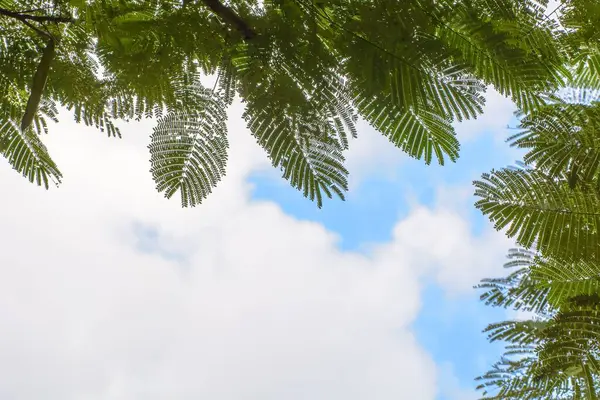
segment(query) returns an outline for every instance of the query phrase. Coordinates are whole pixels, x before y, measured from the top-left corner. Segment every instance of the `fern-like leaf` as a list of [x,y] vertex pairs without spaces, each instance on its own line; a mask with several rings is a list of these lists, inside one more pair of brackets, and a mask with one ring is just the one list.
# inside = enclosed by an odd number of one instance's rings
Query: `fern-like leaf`
[[294,115],[279,109],[265,106],[254,114],[252,106],[247,110],[245,116],[248,121],[248,126],[260,144],[268,153],[273,165],[282,169],[284,178],[289,180],[292,186],[303,192],[304,196],[316,202],[318,207],[322,207],[324,194],[330,199],[334,193],[343,200],[348,187],[347,176],[348,172],[343,165],[344,159],[341,148],[338,142],[329,136],[328,125],[317,115],[303,115],[301,119]]
[[508,236],[513,237],[523,246],[527,248],[534,246],[539,250],[546,253],[575,258],[600,256],[600,247],[598,227],[600,226],[600,197],[597,192],[586,187],[581,187],[571,190],[565,182],[551,177],[540,171],[525,169],[502,169],[482,176],[482,180],[475,182],[475,194],[480,198],[476,203],[476,207],[489,217],[498,229],[505,229]]
[[203,106],[194,112],[172,112],[159,119],[151,138],[150,150],[151,172],[157,184],[158,191],[165,193],[165,197],[170,198],[179,190],[183,207],[199,205],[208,195],[225,174],[228,146],[225,105],[221,100],[205,89],[200,94],[205,100]]
[[509,138],[513,146],[529,150],[524,159],[527,164],[535,165],[537,169],[541,170],[553,177],[569,176],[569,186],[574,187],[579,181],[588,182],[597,181],[600,174],[600,103],[584,104],[572,104],[560,102],[548,105],[524,117],[520,125],[523,131]]
[[545,291],[547,300],[557,307],[569,299],[578,296],[585,296],[600,295],[600,265],[596,262],[589,260],[568,261],[551,257],[540,258],[536,264],[531,266],[531,278],[535,280],[540,291]]
[[16,171],[20,173],[31,182],[48,189],[50,181],[58,186],[62,180],[62,175],[57,166],[51,158],[45,146],[42,142],[39,137],[31,128],[24,131],[20,130],[16,123],[7,118],[0,126],[0,150],[3,155],[13,167]]

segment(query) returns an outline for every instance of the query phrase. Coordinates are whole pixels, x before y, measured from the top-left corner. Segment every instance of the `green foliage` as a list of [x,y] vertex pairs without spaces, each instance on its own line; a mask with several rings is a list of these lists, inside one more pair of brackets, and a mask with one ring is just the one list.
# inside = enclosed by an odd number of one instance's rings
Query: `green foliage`
[[49,181],[57,185],[60,183],[62,176],[56,165],[50,157],[45,147],[38,136],[31,130],[22,131],[13,121],[7,119],[0,127],[0,149],[2,153],[13,166],[16,171],[20,173],[30,181],[47,188],[49,187]]
[[[225,4],[217,0],[176,1],[94,0],[86,1],[0,0],[0,90],[5,94],[0,100],[0,123],[16,122],[22,118],[32,87],[48,37],[54,37],[57,46],[40,103],[71,109],[75,119],[119,138],[118,120],[158,118],[150,147],[151,171],[159,189],[169,198],[179,191],[184,206],[200,204],[224,174],[227,141],[225,108],[237,95],[245,105],[244,117],[251,132],[283,177],[320,207],[324,197],[345,197],[348,173],[344,166],[344,153],[349,147],[349,137],[356,137],[356,119],[361,116],[409,156],[440,164],[457,159],[460,148],[451,122],[477,117],[482,112],[484,87],[492,85],[528,112],[542,107],[547,93],[561,88],[570,74],[565,62],[568,49],[562,46],[554,26],[542,17],[543,8],[534,0],[455,1],[407,0],[335,0],[324,2],[305,0],[230,1]],[[37,106],[31,130],[40,135],[52,114]],[[200,86],[198,76],[217,76],[213,91]],[[12,165],[21,171],[29,167]]]
[[600,78],[600,7],[596,0],[563,0],[558,8],[561,28],[558,38],[568,59],[567,89],[548,93],[547,100],[539,107],[521,112],[520,131],[507,140],[514,146],[526,150],[523,169],[508,168],[486,174],[476,183],[477,207],[499,228],[526,248],[510,252],[508,267],[514,270],[505,277],[483,280],[478,288],[486,290],[481,297],[485,304],[533,313],[533,319],[492,323],[486,330],[490,341],[507,341],[505,353],[489,372],[478,378],[484,399],[578,399],[597,400],[600,389],[600,243],[598,235],[600,227],[600,159],[598,136],[600,125],[599,100]]
[[568,1],[563,1],[561,5],[561,22],[565,30],[564,36],[561,41],[564,41],[571,60],[572,68],[575,73],[574,83],[576,86],[585,87],[596,89],[600,89],[600,82],[597,78],[600,74],[600,35],[597,28],[600,21],[600,6],[596,0],[570,0]]
[[534,112],[527,115],[521,120],[521,126],[523,130],[509,139],[515,147],[529,149],[523,160],[528,164],[535,165],[537,169],[543,171],[551,176],[567,176],[570,187],[575,187],[579,181],[588,184],[596,183],[598,190],[600,183],[599,177],[600,171],[600,103],[596,102],[596,97],[595,93],[582,92],[577,95],[578,102],[559,101],[547,105]]
[[492,278],[484,279],[478,287],[487,291],[481,295],[481,299],[487,305],[498,307],[512,308],[516,310],[529,312],[544,313],[547,307],[547,291],[537,286],[538,282],[529,273],[529,268],[535,261],[535,253],[522,249],[512,249],[507,257],[511,260],[505,264],[505,268],[516,268],[508,276],[500,278]]
[[475,182],[476,194],[480,198],[476,203],[476,207],[489,217],[497,229],[506,229],[507,236],[516,238],[518,243],[527,248],[534,247],[546,254],[559,254],[563,256],[576,258],[593,257],[597,259],[600,255],[600,248],[598,240],[600,221],[600,196],[596,189],[581,185],[572,190],[564,180],[557,179],[539,170],[527,169],[503,169],[483,175],[482,180]]
[[[595,399],[599,389],[598,378],[600,372],[598,340],[600,336],[598,325],[600,321],[600,268],[597,263],[588,261],[569,262],[559,258],[546,257],[523,250],[510,252],[511,262],[505,266],[519,269],[507,278],[485,280],[479,287],[487,290],[481,297],[488,304],[534,312],[536,317],[530,320],[508,321],[489,325],[486,331],[491,342],[499,340],[510,342],[503,357],[489,372],[478,378],[485,398],[502,399]],[[487,391],[494,388],[494,394]]]
[[159,119],[156,127],[151,137],[151,143],[149,147],[151,156],[151,172],[157,184],[157,190],[165,192],[165,196],[169,198],[179,191],[181,195],[183,207],[200,203],[208,194],[225,173],[228,143],[225,122],[225,105],[222,100],[210,91],[199,87],[194,94],[199,98],[194,101],[195,106],[193,111],[178,111],[172,112]]

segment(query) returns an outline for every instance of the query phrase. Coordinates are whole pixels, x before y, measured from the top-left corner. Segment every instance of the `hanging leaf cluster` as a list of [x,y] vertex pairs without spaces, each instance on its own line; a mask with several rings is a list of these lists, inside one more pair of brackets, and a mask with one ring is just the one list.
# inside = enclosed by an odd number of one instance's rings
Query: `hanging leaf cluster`
[[[149,148],[151,171],[159,189],[169,198],[178,192],[185,207],[201,203],[225,174],[228,142],[225,110],[237,96],[245,105],[244,118],[250,131],[282,176],[320,207],[325,198],[343,197],[348,188],[348,172],[344,162],[350,139],[358,135],[355,124],[360,116],[409,156],[440,164],[458,159],[459,148],[452,122],[475,118],[482,112],[485,88],[490,85],[528,112],[543,106],[545,93],[562,88],[571,71],[565,65],[567,49],[560,45],[554,24],[543,17],[543,7],[534,0],[366,0],[233,0],[225,3],[219,0],[63,0],[0,0],[0,125],[10,127],[3,130],[1,152],[20,174],[47,178],[33,181],[59,183],[63,177],[43,145],[33,138],[47,130],[47,122],[55,119],[58,106],[70,110],[76,121],[98,128],[109,136],[120,137],[119,120],[157,119]],[[216,84],[202,86],[209,76],[216,77]]]

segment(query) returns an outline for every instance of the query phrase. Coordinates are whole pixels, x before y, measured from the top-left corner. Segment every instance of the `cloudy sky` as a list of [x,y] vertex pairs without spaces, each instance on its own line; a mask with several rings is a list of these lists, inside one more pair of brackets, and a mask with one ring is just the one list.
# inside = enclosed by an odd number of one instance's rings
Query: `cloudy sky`
[[3,183],[0,282],[0,398],[8,400],[160,400],[168,399],[253,400],[389,400],[393,399],[454,400],[475,398],[473,377],[485,370],[499,353],[499,348],[488,345],[480,331],[486,324],[504,317],[504,311],[487,309],[478,303],[478,293],[471,288],[480,278],[500,274],[506,252],[511,244],[474,209],[471,181],[487,170],[512,163],[519,155],[503,142],[513,121],[511,103],[492,93],[484,117],[456,126],[463,144],[461,160],[442,168],[410,159],[366,126],[361,126],[359,139],[351,143],[348,165],[352,172],[351,191],[346,202],[330,201],[320,210],[281,180],[243,125],[239,104],[230,109],[231,156],[227,177],[203,205],[194,209],[180,209],[178,199],[168,201],[154,191],[146,147],[153,123],[149,121],[123,126],[123,140],[110,139],[97,131],[74,124],[66,114],[44,139],[65,177],[62,188],[45,191],[31,185],[0,161],[0,179]]

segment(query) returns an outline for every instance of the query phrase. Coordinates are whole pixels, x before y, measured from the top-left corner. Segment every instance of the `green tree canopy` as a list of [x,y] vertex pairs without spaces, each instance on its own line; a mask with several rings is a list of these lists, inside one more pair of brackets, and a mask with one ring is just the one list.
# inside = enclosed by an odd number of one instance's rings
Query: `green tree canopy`
[[521,168],[506,168],[486,174],[475,185],[478,198],[476,205],[498,228],[503,230],[524,248],[510,252],[507,266],[514,269],[507,277],[484,280],[479,287],[485,289],[482,299],[486,304],[534,313],[533,317],[525,320],[513,320],[492,324],[486,330],[490,341],[507,341],[506,352],[489,372],[479,378],[484,399],[578,399],[597,400],[600,392],[600,185],[600,91],[600,2],[587,0],[563,0],[557,9],[560,20],[559,40],[566,52],[570,74],[565,89],[555,92],[543,106],[521,113],[519,132],[508,139],[512,145],[526,151]]
[[555,257],[545,257],[539,253],[522,250],[514,250],[509,254],[510,260],[506,266],[516,270],[505,278],[484,280],[480,287],[486,289],[482,297],[486,304],[517,309],[534,313],[535,317],[528,320],[511,320],[489,325],[485,330],[491,342],[501,340],[508,342],[505,353],[489,372],[478,378],[485,399],[517,399],[521,400],[566,399],[597,400],[600,389],[600,328],[600,264],[588,260],[570,261]]
[[[237,95],[245,105],[244,116],[250,131],[291,185],[321,206],[324,197],[345,197],[348,172],[343,164],[350,137],[357,136],[355,123],[360,116],[410,156],[440,163],[458,158],[459,145],[451,122],[476,117],[481,111],[487,84],[509,97],[526,112],[540,108],[548,94],[562,87],[569,74],[564,46],[559,46],[555,23],[543,16],[543,1],[523,0],[243,0],[147,0],[0,0],[0,91],[0,149],[14,168],[32,181],[44,186],[61,181],[62,175],[38,136],[56,118],[59,105],[72,111],[76,121],[99,128],[110,136],[121,136],[117,120],[157,118],[149,147],[151,170],[159,191],[170,197],[179,191],[184,207],[199,204],[224,175],[227,159],[228,137],[225,123],[227,107]],[[215,87],[203,87],[203,76],[217,76]]]
[[600,391],[600,240],[600,190],[595,126],[600,122],[597,101],[580,103],[561,102],[545,106],[523,118],[521,124],[522,131],[511,138],[513,144],[528,150],[525,156],[527,166],[520,168],[507,168],[486,174],[476,183],[477,207],[525,249],[511,251],[508,267],[516,269],[506,277],[484,280],[479,287],[485,289],[482,299],[486,304],[534,313],[529,320],[514,320],[491,324],[486,330],[491,341],[502,340],[508,342],[505,353],[489,372],[479,378],[485,399],[579,399],[596,400]]

